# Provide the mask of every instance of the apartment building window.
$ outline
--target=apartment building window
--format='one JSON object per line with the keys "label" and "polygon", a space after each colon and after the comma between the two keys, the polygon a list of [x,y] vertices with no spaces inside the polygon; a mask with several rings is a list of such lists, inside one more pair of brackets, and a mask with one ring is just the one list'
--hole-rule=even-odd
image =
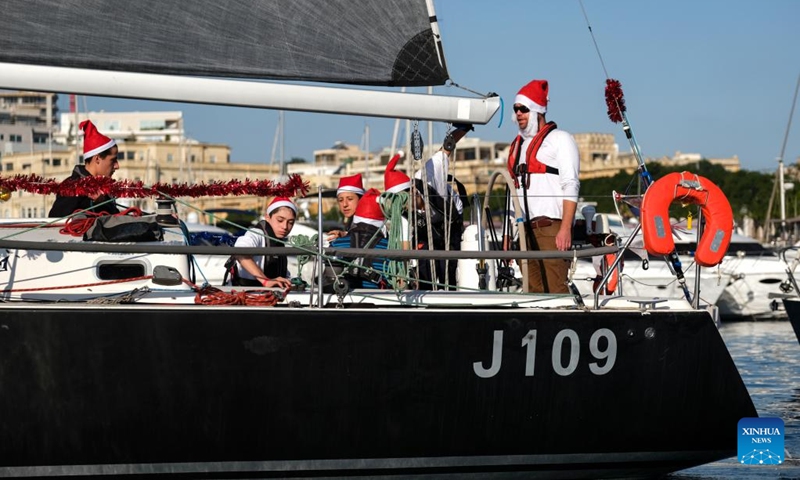
{"label": "apartment building window", "polygon": [[5,166],[5,171],[13,171],[13,163],[6,163]]}
{"label": "apartment building window", "polygon": [[61,166],[62,162],[61,159],[53,159],[52,164],[52,166]]}
{"label": "apartment building window", "polygon": [[166,124],[165,120],[140,120],[140,129],[144,131],[149,130],[163,130],[166,128]]}
{"label": "apartment building window", "polygon": [[216,163],[216,155],[210,155],[209,158],[209,162],[212,163]]}
{"label": "apartment building window", "polygon": [[4,140],[4,134],[0,133],[0,141]]}
{"label": "apartment building window", "polygon": [[103,130],[112,131],[119,131],[120,129],[120,125],[119,121],[108,121],[103,124]]}
{"label": "apartment building window", "polygon": [[172,153],[168,153],[167,156],[167,162],[173,162],[174,158]]}
{"label": "apartment building window", "polygon": [[127,152],[126,153],[126,159],[129,160],[134,160],[135,158],[135,151],[129,151]]}
{"label": "apartment building window", "polygon": [[125,152],[119,151],[118,150],[117,156],[117,160],[119,161],[124,160],[125,156]]}
{"label": "apartment building window", "polygon": [[190,157],[190,161],[191,163],[195,163],[196,157],[193,153]]}
{"label": "apartment building window", "polygon": [[12,142],[21,143],[22,141],[22,136],[20,135],[10,134],[9,137],[9,141]]}
{"label": "apartment building window", "polygon": [[22,167],[23,170],[29,169],[31,168],[31,164],[29,163],[25,164],[23,164]]}
{"label": "apartment building window", "polygon": [[464,149],[457,151],[460,155],[463,151],[463,159],[466,160],[475,160],[476,158],[476,152],[474,148],[467,148],[469,149]]}

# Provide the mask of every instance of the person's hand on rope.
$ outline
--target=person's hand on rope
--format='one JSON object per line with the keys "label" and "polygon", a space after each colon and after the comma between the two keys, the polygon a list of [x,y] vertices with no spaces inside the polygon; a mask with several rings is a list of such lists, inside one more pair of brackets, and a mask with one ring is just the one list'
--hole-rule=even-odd
{"label": "person's hand on rope", "polygon": [[271,279],[265,277],[260,280],[262,284],[266,288],[282,288],[287,290],[292,287],[291,281],[283,277],[278,277]]}

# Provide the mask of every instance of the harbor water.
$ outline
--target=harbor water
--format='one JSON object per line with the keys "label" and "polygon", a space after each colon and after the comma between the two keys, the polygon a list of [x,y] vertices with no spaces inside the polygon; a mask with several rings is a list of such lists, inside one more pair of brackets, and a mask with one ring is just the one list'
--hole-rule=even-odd
{"label": "harbor water", "polygon": [[786,461],[779,465],[743,465],[733,458],[667,475],[665,479],[695,480],[750,479],[800,479],[800,346],[789,321],[778,321],[734,322],[721,324],[720,332],[746,385],[760,417],[777,417],[782,419],[785,425],[784,440]]}

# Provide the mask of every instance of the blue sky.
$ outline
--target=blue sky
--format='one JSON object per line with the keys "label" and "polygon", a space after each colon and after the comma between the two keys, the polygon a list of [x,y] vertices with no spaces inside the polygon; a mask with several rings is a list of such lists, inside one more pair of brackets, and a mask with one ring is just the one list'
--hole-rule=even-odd
{"label": "blue sky", "polygon": [[[645,157],[671,156],[677,151],[715,157],[738,155],[744,169],[774,171],[786,129],[796,82],[800,73],[800,0],[727,1],[675,0],[668,1],[624,0],[584,0],[584,5],[610,77],[622,81],[630,122]],[[550,80],[549,118],[567,131],[613,133],[622,152],[631,150],[619,124],[608,121],[604,97],[605,76],[578,0],[522,1],[435,0],[448,66],[453,81],[475,91],[500,93],[506,104],[502,126],[498,128],[499,114],[471,135],[486,139],[509,140],[516,134],[509,106],[519,88],[533,78]],[[200,141],[230,144],[233,162],[269,163],[278,115],[277,111],[90,97],[86,100],[89,110],[121,111],[183,110],[187,133]],[[371,149],[391,143],[393,121],[385,119],[286,112],[286,157],[312,158],[312,151],[333,145],[336,140],[360,145],[365,125],[369,124]],[[800,155],[800,112],[795,113],[784,157],[786,164],[793,164]],[[466,95],[454,87],[437,87],[436,94]],[[435,137],[442,138],[447,125],[435,124]],[[68,110],[66,94],[59,99],[62,112]]]}

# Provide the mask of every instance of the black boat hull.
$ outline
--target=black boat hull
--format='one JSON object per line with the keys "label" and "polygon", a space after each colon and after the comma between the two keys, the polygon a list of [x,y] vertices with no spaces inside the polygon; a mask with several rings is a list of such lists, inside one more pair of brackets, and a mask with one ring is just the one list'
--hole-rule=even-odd
{"label": "black boat hull", "polygon": [[0,475],[182,474],[221,477],[325,477],[446,475],[488,477],[588,478],[651,475],[681,469],[735,455],[737,420],[758,414],[710,316],[703,312],[637,311],[424,310],[274,309],[121,306],[89,308],[0,305]]}
{"label": "black boat hull", "polygon": [[800,344],[800,298],[796,297],[791,298],[784,298],[783,303],[793,330]]}

